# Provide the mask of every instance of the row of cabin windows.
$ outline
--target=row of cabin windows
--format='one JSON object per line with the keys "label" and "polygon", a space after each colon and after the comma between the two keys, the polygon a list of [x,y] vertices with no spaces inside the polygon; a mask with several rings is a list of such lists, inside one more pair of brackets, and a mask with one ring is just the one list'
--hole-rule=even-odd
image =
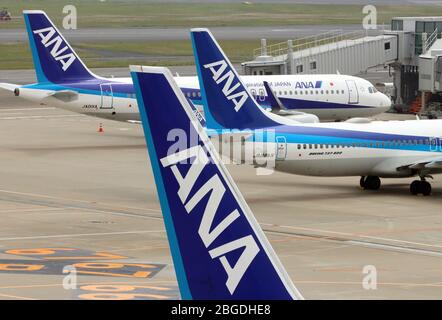
{"label": "row of cabin windows", "polygon": [[[287,96],[288,95],[292,96],[293,94],[296,95],[312,95],[317,94],[315,95],[324,94],[344,94],[344,90],[298,90],[293,91],[291,90],[289,91],[280,91],[276,92],[278,96],[282,96],[283,95]],[[257,94],[255,90],[251,90],[253,96],[256,96]],[[260,90],[260,95],[263,95],[264,92]]]}
{"label": "row of cabin windows", "polygon": [[[289,91],[279,91],[278,94],[279,96],[286,95],[299,95],[297,94],[302,95],[311,95],[316,94],[316,95],[320,94],[323,95],[324,93],[328,95],[329,94],[344,94],[344,90],[298,90],[293,91],[291,90]],[[188,98],[194,97],[201,97],[201,92],[197,92],[193,91],[195,92],[187,92],[186,94]],[[375,87],[369,87],[368,89],[370,93],[376,93],[377,91]],[[256,92],[252,89],[252,95],[256,97]]]}
{"label": "row of cabin windows", "polygon": [[[306,94],[304,95],[312,94],[310,95],[317,94],[315,95],[322,94],[331,94],[344,94],[344,90],[320,90],[299,90],[299,95],[301,95]],[[293,95],[298,95],[298,91],[296,90],[294,91],[279,91],[279,95],[288,95],[286,94],[292,95],[293,92],[295,94]]]}
{"label": "row of cabin windows", "polygon": [[297,149],[316,149],[341,148],[372,147],[384,147],[382,148],[389,147],[395,147],[409,145],[430,145],[430,140],[392,140],[394,141],[370,142],[343,143],[341,144],[297,144]]}
{"label": "row of cabin windows", "polygon": [[[316,90],[306,90],[302,91],[302,90],[297,91],[297,90],[293,91],[289,90],[291,91],[280,91],[278,92],[279,96],[288,94],[291,95],[299,95],[304,95],[302,94],[309,95],[317,94],[315,95],[322,94],[333,94],[344,94],[344,90]],[[187,92],[186,94],[188,98],[194,97],[201,97],[201,93],[197,92],[193,91],[195,92]],[[256,97],[256,92],[252,90],[252,95]]]}
{"label": "row of cabin windows", "polygon": [[200,99],[201,95],[201,92],[197,91],[199,92],[195,92],[195,91],[193,92],[187,92],[186,95],[188,98],[192,97],[194,98],[198,96]]}

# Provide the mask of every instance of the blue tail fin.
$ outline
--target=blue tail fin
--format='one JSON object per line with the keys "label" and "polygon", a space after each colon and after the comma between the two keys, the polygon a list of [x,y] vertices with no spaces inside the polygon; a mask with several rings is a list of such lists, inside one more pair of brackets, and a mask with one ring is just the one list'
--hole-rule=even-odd
{"label": "blue tail fin", "polygon": [[25,10],[23,13],[31,49],[38,82],[50,82],[55,83],[84,80],[96,77],[84,64],[52,22],[48,17],[45,12],[36,10]]}
{"label": "blue tail fin", "polygon": [[131,71],[151,161],[179,286],[183,299],[290,299],[303,298],[294,286],[228,172],[219,157],[204,130],[196,119],[185,97],[173,79],[172,75],[166,68],[132,66]]}
{"label": "blue tail fin", "polygon": [[252,129],[269,127],[281,124],[275,119],[260,108],[248,91],[230,62],[208,29],[191,29],[191,36],[196,66],[201,90],[205,116],[208,128],[213,129]]}

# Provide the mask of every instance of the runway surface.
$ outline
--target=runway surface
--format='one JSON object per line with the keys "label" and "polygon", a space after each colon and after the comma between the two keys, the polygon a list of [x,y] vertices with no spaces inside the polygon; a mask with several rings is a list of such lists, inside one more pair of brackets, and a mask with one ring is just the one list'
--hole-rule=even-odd
{"label": "runway surface", "polygon": [[[71,43],[105,41],[161,41],[184,40],[190,40],[189,29],[185,28],[79,28],[76,30],[62,30],[64,37]],[[331,30],[341,30],[349,32],[362,29],[361,24],[355,25],[304,25],[261,27],[214,27],[210,28],[211,31],[218,40],[257,40],[264,38],[283,41],[299,37],[311,36]],[[0,31],[0,42],[24,42],[28,41],[27,34],[24,28],[22,29],[5,29]]]}
{"label": "runway surface", "polygon": [[[179,297],[175,276],[141,127],[136,125],[96,119],[41,105],[33,105],[0,91],[0,217],[0,299],[167,299]],[[277,173],[267,176],[256,176],[253,168],[229,165],[230,171],[293,280],[307,299],[442,299],[442,293],[442,219],[441,215],[442,177],[437,175],[433,183],[434,193],[431,197],[414,197],[409,194],[408,185],[412,179],[384,179],[382,189],[376,192],[362,191],[358,186],[358,178],[314,178]],[[377,290],[363,289],[363,268],[370,265],[377,269]],[[78,285],[73,289],[71,274],[68,266],[76,266]],[[103,123],[104,133],[97,133],[99,123]]]}

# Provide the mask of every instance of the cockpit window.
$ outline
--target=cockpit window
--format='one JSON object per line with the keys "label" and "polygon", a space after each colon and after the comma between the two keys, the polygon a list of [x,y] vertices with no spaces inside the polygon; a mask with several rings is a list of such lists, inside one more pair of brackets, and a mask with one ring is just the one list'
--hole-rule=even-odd
{"label": "cockpit window", "polygon": [[369,94],[370,93],[376,93],[378,90],[374,87],[368,87]]}

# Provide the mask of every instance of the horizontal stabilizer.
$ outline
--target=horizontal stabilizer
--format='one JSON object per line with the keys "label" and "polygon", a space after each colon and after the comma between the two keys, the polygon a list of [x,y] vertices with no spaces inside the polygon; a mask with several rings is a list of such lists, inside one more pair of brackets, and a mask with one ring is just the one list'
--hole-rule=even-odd
{"label": "horizontal stabilizer", "polygon": [[15,89],[20,87],[20,85],[7,83],[0,83],[0,88],[13,92],[14,92]]}
{"label": "horizontal stabilizer", "polygon": [[74,91],[70,90],[59,90],[61,91],[56,91],[48,92],[47,96],[50,97],[66,102],[73,101],[71,100],[76,100],[78,97],[78,93]]}

